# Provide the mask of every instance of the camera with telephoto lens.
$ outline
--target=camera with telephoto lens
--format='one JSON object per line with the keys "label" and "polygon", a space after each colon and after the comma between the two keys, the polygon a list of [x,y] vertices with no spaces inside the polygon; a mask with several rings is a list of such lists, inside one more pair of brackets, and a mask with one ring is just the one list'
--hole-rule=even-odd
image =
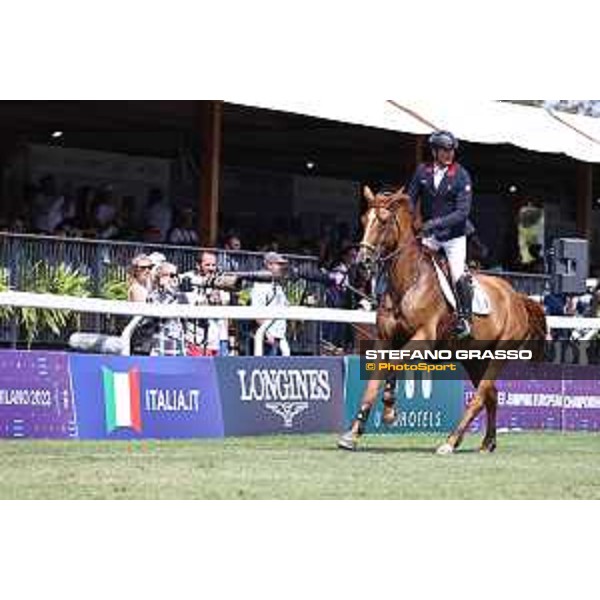
{"label": "camera with telephoto lens", "polygon": [[343,285],[345,281],[347,281],[348,276],[344,272],[333,270],[328,270],[324,268],[314,269],[307,273],[301,273],[297,267],[292,267],[287,277],[294,280],[301,279],[308,282],[326,286],[334,285],[339,286]]}
{"label": "camera with telephoto lens", "polygon": [[187,293],[197,291],[209,292],[213,290],[232,291],[236,289],[239,285],[239,278],[237,274],[233,273],[226,273],[216,272],[211,274],[203,275],[195,273],[184,275],[181,280],[179,289],[183,292]]}

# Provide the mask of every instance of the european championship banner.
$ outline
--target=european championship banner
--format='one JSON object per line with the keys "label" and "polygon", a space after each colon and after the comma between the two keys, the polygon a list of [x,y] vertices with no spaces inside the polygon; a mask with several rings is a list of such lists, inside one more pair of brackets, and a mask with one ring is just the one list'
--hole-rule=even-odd
{"label": "european championship banner", "polygon": [[232,436],[297,433],[339,432],[343,423],[343,359],[331,357],[229,357],[215,359],[222,401],[225,435]]}
{"label": "european championship banner", "polygon": [[[450,380],[436,379],[434,374],[429,375],[425,373],[417,372],[398,377],[396,391],[398,415],[397,422],[390,426],[386,425],[382,422],[383,405],[381,396],[377,401],[366,428],[366,433],[397,433],[450,432],[456,427],[462,414],[463,406],[464,384],[462,380]],[[345,427],[349,427],[357,414],[367,382],[361,379],[360,356],[346,357],[345,406]]]}
{"label": "european championship banner", "polygon": [[84,439],[180,439],[207,437],[223,437],[223,424],[216,375],[212,358],[143,357],[128,357],[71,355],[71,365],[79,438]]}
{"label": "european championship banner", "polygon": [[600,431],[600,369],[596,366],[564,366],[565,370],[578,369],[577,378],[567,373],[565,378],[563,392],[563,429],[569,431]]}
{"label": "european championship banner", "polygon": [[73,438],[77,435],[74,417],[73,398],[69,375],[69,366],[67,354],[31,351],[8,351],[0,351],[0,437],[7,438]]}
{"label": "european championship banner", "polygon": [[[501,373],[501,378],[497,381],[498,397],[497,428],[507,430],[561,430],[562,426],[563,387],[561,366],[548,363],[527,364],[512,362],[507,364]],[[484,431],[486,424],[486,416],[484,408],[470,429]],[[469,403],[474,393],[473,385],[469,381],[465,387],[465,404]]]}

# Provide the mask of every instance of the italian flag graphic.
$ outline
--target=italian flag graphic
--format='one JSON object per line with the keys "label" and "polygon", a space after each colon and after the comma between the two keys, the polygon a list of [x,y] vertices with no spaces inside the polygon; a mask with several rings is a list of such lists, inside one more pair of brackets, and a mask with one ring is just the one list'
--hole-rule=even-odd
{"label": "italian flag graphic", "polygon": [[118,428],[127,427],[141,433],[142,429],[141,418],[140,377],[139,369],[133,369],[127,372],[115,372],[108,368],[102,367],[105,399],[106,425],[109,433]]}

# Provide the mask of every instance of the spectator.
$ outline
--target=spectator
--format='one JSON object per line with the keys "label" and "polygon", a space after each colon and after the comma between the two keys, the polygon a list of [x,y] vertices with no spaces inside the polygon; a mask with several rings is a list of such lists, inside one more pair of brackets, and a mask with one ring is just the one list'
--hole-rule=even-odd
{"label": "spectator", "polygon": [[[268,252],[265,257],[265,267],[273,276],[273,282],[255,282],[251,292],[251,305],[257,307],[275,307],[288,306],[289,302],[279,280],[285,272],[288,262],[284,257],[275,252]],[[290,355],[289,345],[286,338],[287,328],[286,320],[282,319],[267,320],[257,320],[259,327],[258,336],[264,334],[265,344],[265,355],[270,356],[281,355],[286,356]],[[258,350],[255,344],[255,355]]]}
{"label": "spectator", "polygon": [[230,253],[235,253],[240,251],[242,247],[241,241],[239,236],[233,233],[229,233],[224,240],[224,246],[225,252],[219,255],[220,267],[222,271],[231,272],[235,272],[240,270],[239,260]]}
{"label": "spectator", "polygon": [[[182,275],[182,288],[186,290],[188,303],[199,306],[204,305],[223,306],[231,303],[231,297],[229,293],[217,286],[217,258],[214,252],[204,251],[199,256],[195,270]],[[226,356],[228,352],[228,321],[224,319],[197,319],[186,322],[186,346],[187,354],[191,356]]]}
{"label": "spectator", "polygon": [[53,175],[46,175],[40,182],[39,190],[35,195],[33,199],[33,227],[38,232],[50,235],[54,233],[64,219],[65,201],[64,196],[58,194],[56,190],[56,183]]}
{"label": "spectator", "polygon": [[160,230],[160,237],[159,242],[164,242],[172,225],[172,208],[170,203],[164,196],[161,188],[153,188],[149,193],[146,208],[146,227]]}
{"label": "spectator", "polygon": [[231,233],[224,239],[224,246],[225,250],[237,252],[241,250],[242,246],[240,238],[237,234]]}
{"label": "spectator", "polygon": [[194,225],[194,212],[192,208],[188,207],[183,207],[178,210],[176,214],[175,225],[169,232],[167,240],[170,244],[186,246],[198,246],[199,241],[198,234]]}
{"label": "spectator", "polygon": [[90,227],[92,219],[96,193],[93,187],[85,185],[78,188],[77,193],[77,200],[76,213],[79,227],[83,229],[84,231]]}
{"label": "spectator", "polygon": [[154,282],[158,268],[167,260],[165,255],[159,252],[154,252],[150,254],[149,253],[148,258],[152,265],[151,274],[151,282]]}
{"label": "spectator", "polygon": [[121,200],[118,213],[116,220],[116,224],[120,232],[120,239],[133,241],[139,239],[139,229],[136,220],[136,202],[134,196],[124,196]]}
{"label": "spectator", "polygon": [[25,216],[21,214],[21,215],[17,214],[8,224],[7,231],[17,234],[23,233],[27,233],[27,220]]}
{"label": "spectator", "polygon": [[142,234],[142,241],[149,244],[161,244],[161,232],[159,228],[153,227],[147,227]]}
{"label": "spectator", "polygon": [[545,262],[543,254],[543,247],[540,243],[530,244],[528,248],[532,259],[532,260],[528,265],[529,272],[542,274],[546,272]]}
{"label": "spectator", "polygon": [[488,258],[490,254],[488,247],[484,244],[479,235],[471,225],[471,232],[467,237],[467,249],[468,263],[471,268],[478,269],[482,268],[482,265],[486,264]]}
{"label": "spectator", "polygon": [[146,302],[151,289],[151,272],[153,264],[147,255],[141,254],[133,258],[128,280],[128,300],[132,302]]}
{"label": "spectator", "polygon": [[[165,318],[157,320],[156,327],[152,339],[151,356],[185,356],[184,328],[180,318]],[[148,295],[147,302],[157,304],[187,304],[187,299],[185,295],[178,290],[178,271],[176,266],[168,262],[164,262],[157,267],[154,282],[154,290]]]}
{"label": "spectator", "polygon": [[120,232],[117,223],[117,211],[113,195],[113,191],[111,186],[104,186],[99,192],[93,206],[92,213],[96,238],[107,240],[118,238]]}

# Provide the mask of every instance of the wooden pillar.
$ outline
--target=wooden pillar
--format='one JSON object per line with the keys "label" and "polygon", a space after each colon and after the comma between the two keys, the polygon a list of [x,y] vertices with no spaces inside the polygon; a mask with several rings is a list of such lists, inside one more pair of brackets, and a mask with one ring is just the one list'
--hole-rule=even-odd
{"label": "wooden pillar", "polygon": [[202,138],[200,168],[199,228],[200,244],[205,247],[213,247],[217,244],[220,189],[223,122],[223,106],[221,101],[204,101],[200,102],[201,110],[201,116]]}
{"label": "wooden pillar", "polygon": [[415,167],[422,163],[424,161],[425,153],[425,140],[424,136],[416,136],[415,141]]}
{"label": "wooden pillar", "polygon": [[576,200],[576,223],[578,235],[591,241],[592,225],[593,182],[593,170],[591,164],[579,162],[577,165]]}
{"label": "wooden pillar", "polygon": [[[24,154],[26,146],[26,140],[20,136],[11,132],[2,131],[0,134],[0,215],[12,219],[17,211],[23,208],[23,204],[25,200],[24,191],[27,178],[26,166],[24,160]],[[18,164],[17,171],[15,175],[15,168],[13,163],[12,175],[9,182],[7,175],[7,169],[10,162],[15,163],[15,160]]]}

